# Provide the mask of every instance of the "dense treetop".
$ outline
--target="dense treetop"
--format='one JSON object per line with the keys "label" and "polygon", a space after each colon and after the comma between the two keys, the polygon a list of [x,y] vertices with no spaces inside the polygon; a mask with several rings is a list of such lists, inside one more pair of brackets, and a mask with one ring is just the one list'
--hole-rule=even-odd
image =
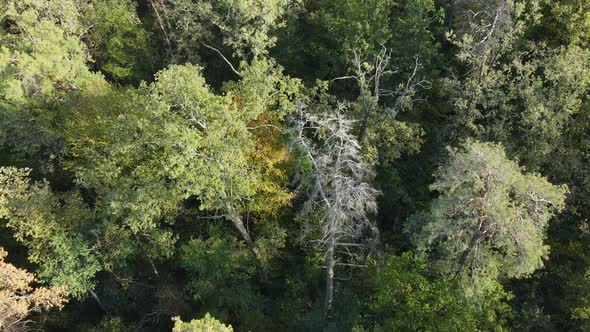
{"label": "dense treetop", "polygon": [[571,0],[135,0],[0,0],[0,329],[8,331],[421,331],[590,330],[590,103],[590,3]]}

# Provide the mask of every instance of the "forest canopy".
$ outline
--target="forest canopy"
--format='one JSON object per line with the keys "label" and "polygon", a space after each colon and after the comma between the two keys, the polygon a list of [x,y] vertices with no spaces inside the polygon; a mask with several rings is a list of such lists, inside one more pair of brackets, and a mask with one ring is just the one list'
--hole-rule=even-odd
{"label": "forest canopy", "polygon": [[586,331],[590,325],[590,2],[569,0],[0,0],[0,331],[355,331]]}

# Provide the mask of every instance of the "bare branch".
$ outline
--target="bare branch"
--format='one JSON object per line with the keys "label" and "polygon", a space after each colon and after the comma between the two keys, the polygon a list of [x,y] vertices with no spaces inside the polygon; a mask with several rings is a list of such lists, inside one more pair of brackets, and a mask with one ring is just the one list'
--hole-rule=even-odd
{"label": "bare branch", "polygon": [[[338,103],[332,112],[318,114],[309,112],[304,105],[298,105],[299,113],[291,130],[294,135],[294,142],[313,166],[312,172],[302,176],[302,188],[307,190],[307,199],[302,214],[319,216],[319,224],[314,223],[314,219],[305,224],[303,236],[307,234],[317,234],[317,232],[307,232],[308,229],[317,229],[321,235],[311,241],[322,248],[326,261],[326,294],[325,309],[328,316],[332,305],[334,273],[334,266],[343,265],[360,267],[363,265],[348,263],[338,263],[335,254],[352,255],[348,248],[363,248],[362,245],[355,246],[353,242],[359,240],[366,229],[375,228],[368,215],[377,211],[376,196],[380,193],[366,182],[374,176],[372,168],[364,162],[357,139],[351,134],[353,121],[344,116],[345,106]],[[341,242],[346,251],[335,251]],[[306,134],[313,137],[311,140]]]}
{"label": "bare branch", "polygon": [[230,67],[233,72],[239,76],[242,77],[241,73],[237,70],[235,68],[231,63],[223,54],[221,51],[214,47],[205,43],[203,43],[204,46],[218,53],[223,59]]}

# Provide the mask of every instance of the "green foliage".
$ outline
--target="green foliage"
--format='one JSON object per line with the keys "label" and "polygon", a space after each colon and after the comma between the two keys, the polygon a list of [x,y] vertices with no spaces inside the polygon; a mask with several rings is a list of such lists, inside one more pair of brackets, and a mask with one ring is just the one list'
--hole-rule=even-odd
{"label": "green foliage", "polygon": [[435,39],[436,34],[440,32],[444,16],[444,12],[442,8],[437,8],[435,1],[427,0],[412,1],[404,0],[397,0],[393,5],[393,13],[390,25],[390,29],[393,33],[390,43],[393,49],[393,56],[397,61],[396,65],[402,73],[410,73],[414,68],[415,58],[419,59],[423,66],[423,70],[433,70],[435,62],[440,61],[437,56],[439,46]]}
{"label": "green foliage", "polygon": [[[222,195],[230,185],[236,198],[253,194],[244,152],[249,143],[249,134],[239,112],[230,108],[229,97],[219,96],[212,93],[199,73],[200,67],[188,66],[174,66],[158,74],[155,83],[149,86],[142,86],[139,91],[127,91],[119,104],[109,109],[100,110],[95,116],[95,122],[85,123],[73,122],[72,127],[74,142],[91,142],[73,146],[74,153],[81,158],[75,169],[78,175],[80,184],[99,191],[100,196],[106,199],[105,206],[111,215],[126,216],[126,223],[133,232],[155,228],[160,220],[174,216],[181,202],[194,194],[202,200],[200,210],[225,208]],[[81,130],[80,124],[89,126],[87,130]],[[94,130],[99,122],[102,128],[98,131]]]}
{"label": "green foliage", "polygon": [[[26,328],[44,330],[117,331],[231,331],[207,312],[241,331],[415,331],[589,330],[590,324],[590,229],[590,103],[589,4],[578,0],[337,0],[0,0],[0,246],[8,250],[7,263],[36,273],[39,283],[67,287],[75,299],[60,311],[32,314]],[[458,146],[447,157],[444,146]],[[205,317],[182,323],[181,318]]]}
{"label": "green foliage", "polygon": [[[96,192],[96,205],[105,221],[103,230],[105,238],[113,237],[108,242],[116,246],[111,249],[120,254],[130,253],[125,247],[129,241],[119,241],[115,239],[137,239],[136,245],[140,243],[154,248],[146,250],[150,258],[157,259],[171,256],[175,237],[169,232],[159,227],[163,223],[170,223],[178,208],[180,194],[167,186],[163,181],[163,170],[156,152],[164,153],[172,153],[172,147],[160,148],[166,141],[167,133],[165,128],[155,126],[156,116],[166,116],[165,106],[139,92],[130,91],[120,95],[114,94],[106,96],[103,101],[108,107],[99,109],[94,113],[80,114],[78,118],[72,118],[72,122],[68,124],[68,141],[72,142],[71,149],[76,158],[76,162],[72,167],[77,176],[77,184]],[[144,183],[144,186],[134,186],[134,183]],[[131,131],[137,135],[128,135]]]}
{"label": "green foliage", "polygon": [[[326,29],[328,35],[323,37],[333,38],[336,45],[341,46],[341,56],[349,57],[351,51],[356,50],[362,53],[377,53],[380,49],[380,45],[386,45],[394,48],[394,58],[399,62],[394,64],[405,72],[412,72],[415,56],[419,58],[424,62],[429,63],[434,55],[436,48],[429,26],[434,22],[440,23],[441,12],[436,10],[434,2],[430,0],[410,1],[387,0],[373,1],[370,5],[356,1],[330,1],[322,1],[319,9],[310,15],[311,23]],[[324,50],[319,49],[324,54],[329,53]]]}
{"label": "green foliage", "polygon": [[396,61],[395,67],[400,69],[403,74],[412,72],[416,55],[427,66],[432,60],[436,52],[436,44],[429,26],[441,23],[442,12],[436,9],[433,0],[410,1],[384,0],[365,2],[351,0],[339,1],[331,0],[323,1],[309,0],[304,2],[303,11],[293,13],[287,25],[279,34],[277,57],[290,70],[295,70],[310,78],[329,79],[340,76],[353,67],[349,60],[353,58],[352,52],[356,51],[362,54],[374,54],[380,51],[383,44],[392,50]]}
{"label": "green foliage", "polygon": [[29,102],[29,98],[37,96],[42,97],[59,93],[61,89],[67,90],[69,84],[76,84],[78,80],[88,79],[89,72],[85,65],[86,58],[83,45],[76,36],[80,28],[76,20],[77,12],[73,2],[67,1],[60,6],[41,0],[11,1],[6,0],[2,2],[3,11],[1,19],[5,23],[0,31],[3,41],[0,58],[3,77],[2,92],[4,101],[17,106]]}
{"label": "green foliage", "polygon": [[376,331],[412,330],[447,331],[503,330],[502,326],[510,310],[506,302],[510,297],[498,284],[481,302],[473,301],[466,297],[456,281],[451,279],[440,279],[427,273],[427,264],[424,260],[410,253],[406,253],[401,256],[391,256],[387,258],[384,265],[374,279],[375,294],[371,303],[371,308],[376,316]]}
{"label": "green foliage", "polygon": [[259,328],[263,327],[263,314],[260,307],[252,308],[251,303],[260,303],[261,297],[251,282],[256,270],[256,265],[254,259],[245,246],[234,238],[227,238],[218,232],[205,239],[193,238],[187,243],[181,247],[179,261],[180,266],[189,272],[190,280],[189,285],[193,298],[203,304],[204,308],[214,313],[216,317],[228,318],[235,314],[241,318],[242,323],[251,328],[258,326]]}
{"label": "green foliage", "polygon": [[[546,166],[547,174],[559,181],[567,183],[571,190],[567,202],[565,210],[551,227],[548,240],[552,250],[547,263],[547,271],[540,276],[539,281],[531,291],[533,295],[542,294],[533,299],[533,303],[543,301],[552,304],[546,312],[551,315],[551,323],[556,324],[557,328],[574,329],[584,329],[588,321],[584,316],[588,301],[587,272],[590,263],[586,254],[590,245],[588,241],[586,220],[590,212],[590,206],[587,198],[590,191],[590,181],[580,179],[588,179],[588,173],[589,140],[588,119],[590,111],[586,102],[579,113],[575,114],[561,133],[560,139],[553,142],[556,149]],[[556,298],[560,300],[551,300]]]}
{"label": "green foliage", "polygon": [[588,47],[590,32],[590,16],[589,12],[590,8],[587,3],[583,1],[562,0],[554,3],[545,2],[542,10],[543,16],[539,25],[532,28],[532,36],[544,40],[551,44],[562,45],[574,44],[579,46]]}
{"label": "green foliage", "polygon": [[93,85],[102,78],[90,72],[86,66],[87,58],[84,45],[79,38],[82,28],[78,21],[79,14],[73,1],[28,0],[22,1],[2,0],[0,4],[0,38],[2,42],[0,49],[0,124],[0,146],[11,152],[11,159],[39,159],[42,155],[55,158],[62,154],[63,144],[61,140],[60,125],[63,121],[63,113],[60,103],[75,90],[84,89]]}
{"label": "green foliage", "polygon": [[476,326],[473,317],[469,317],[468,306],[466,301],[452,292],[452,287],[443,281],[434,282],[422,274],[426,267],[426,263],[418,259],[414,259],[410,253],[402,256],[389,258],[376,278],[376,292],[372,307],[385,321],[379,325],[381,330],[438,330],[442,331],[455,330],[474,330]]}
{"label": "green foliage", "polygon": [[[190,61],[194,63],[200,60],[200,51],[213,40],[219,40],[233,51],[233,55],[243,60],[254,58],[263,57],[268,54],[268,49],[275,45],[276,39],[272,34],[273,30],[282,26],[281,19],[287,4],[286,0],[243,0],[225,1],[217,0],[213,1],[171,0],[170,5],[158,4],[153,6],[163,14],[158,13],[161,26],[165,25],[174,27],[166,37],[174,48],[173,55],[176,62]],[[220,48],[219,44],[213,46]],[[216,31],[219,34],[216,39]]]}
{"label": "green foliage", "polygon": [[371,125],[367,133],[364,149],[366,154],[371,161],[385,165],[389,165],[404,155],[409,154],[413,154],[419,151],[423,138],[424,132],[421,128],[414,124],[403,121],[394,120],[391,116],[384,116],[388,120],[380,119],[375,121]]}
{"label": "green foliage", "polygon": [[233,332],[233,328],[229,325],[225,325],[211,316],[208,312],[202,319],[195,319],[188,322],[184,322],[178,317],[173,317],[174,325],[173,332]]}
{"label": "green foliage", "polygon": [[568,280],[565,297],[560,301],[562,306],[564,306],[567,314],[569,314],[573,324],[572,325],[579,328],[580,330],[584,330],[590,327],[590,291],[588,287],[588,282],[590,279],[590,272],[587,267],[587,262],[583,262],[586,271],[570,273],[568,276],[563,275],[562,278]]}
{"label": "green foliage", "polygon": [[209,42],[213,37],[212,26],[208,21],[210,17],[214,16],[212,2],[200,2],[197,4],[191,0],[173,0],[171,8],[168,8],[160,2],[151,2],[158,20],[158,24],[164,35],[170,55],[173,63],[181,63],[188,62],[197,64],[200,60],[200,56],[199,51],[203,42]]}
{"label": "green foliage", "polygon": [[[224,35],[224,43],[232,48],[238,57],[245,58],[250,52],[255,58],[267,54],[270,47],[274,46],[277,37],[272,36],[272,31],[282,26],[281,20],[284,10],[287,5],[287,1],[283,0],[234,0],[231,4],[217,1],[216,6],[216,15],[212,19],[213,23],[221,30]],[[228,18],[226,12],[231,12]]]}
{"label": "green foliage", "polygon": [[155,64],[157,50],[153,48],[148,34],[143,28],[142,23],[137,16],[134,0],[110,0],[108,1],[100,1],[95,4],[90,16],[84,19],[91,27],[87,38],[87,42],[94,61],[94,65],[98,68],[108,77],[118,82],[124,83],[129,82],[138,83],[142,80],[149,80]]}
{"label": "green foliage", "polygon": [[[458,48],[457,59],[465,65],[465,69],[469,74],[462,79],[447,80],[449,90],[452,96],[456,114],[449,132],[451,136],[460,137],[471,135],[486,140],[502,142],[510,153],[517,156],[531,169],[537,169],[553,151],[554,141],[558,139],[564,125],[580,108],[589,88],[587,74],[590,67],[587,51],[576,46],[549,49],[542,43],[525,42],[526,28],[538,20],[539,4],[536,0],[527,4],[523,3],[500,2],[494,6],[483,6],[482,15],[498,15],[495,31],[481,26],[487,23],[470,16],[462,17],[465,26],[458,27],[458,31],[447,36]],[[489,32],[487,39],[485,31]]]}
{"label": "green foliage", "polygon": [[449,162],[436,173],[436,180],[430,187],[441,195],[431,203],[430,211],[414,216],[407,230],[414,234],[414,241],[420,253],[433,258],[435,269],[444,275],[462,275],[466,287],[476,294],[486,290],[494,280],[526,276],[543,266],[542,257],[548,253],[548,247],[543,243],[549,219],[564,206],[566,188],[553,185],[544,178],[534,173],[525,174],[517,164],[507,159],[502,147],[494,144],[469,141],[458,151],[451,151]]}
{"label": "green foliage", "polygon": [[[187,244],[183,245],[180,251],[180,266],[189,271],[193,277],[191,283],[192,295],[198,300],[214,295],[219,304],[245,301],[244,296],[238,296],[244,282],[251,278],[255,271],[255,265],[252,258],[241,244],[234,239],[226,239],[214,236],[205,240],[192,238]],[[218,291],[223,290],[224,296]]]}
{"label": "green foliage", "polygon": [[87,332],[124,332],[132,330],[125,326],[124,321],[119,317],[114,318],[106,318],[101,321],[98,325],[88,329]]}
{"label": "green foliage", "polygon": [[0,171],[0,218],[7,218],[7,226],[14,230],[16,239],[24,243],[29,249],[29,260],[33,263],[38,264],[40,268],[38,273],[40,277],[54,285],[66,287],[73,297],[81,298],[94,287],[93,279],[96,272],[101,271],[101,265],[92,247],[88,246],[83,236],[88,231],[83,228],[85,223],[92,220],[93,216],[90,210],[86,208],[79,195],[75,192],[62,194],[58,196],[51,192],[47,182],[31,183],[27,176],[31,170],[2,167]]}

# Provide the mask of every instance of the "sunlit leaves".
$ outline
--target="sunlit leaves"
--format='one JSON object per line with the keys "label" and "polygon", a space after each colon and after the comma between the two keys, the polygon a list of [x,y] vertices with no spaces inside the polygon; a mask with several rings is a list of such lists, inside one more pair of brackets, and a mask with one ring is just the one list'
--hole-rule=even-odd
{"label": "sunlit leaves", "polygon": [[17,239],[27,245],[29,249],[29,260],[39,265],[39,275],[42,279],[50,281],[54,285],[65,287],[75,297],[83,297],[94,285],[94,274],[102,268],[94,250],[86,241],[84,235],[89,230],[85,228],[87,222],[92,222],[93,218],[92,212],[86,207],[77,193],[73,192],[60,195],[52,194],[47,182],[31,183],[28,178],[29,170],[12,168],[0,168],[0,217],[7,219],[7,225],[14,230]]}
{"label": "sunlit leaves", "polygon": [[555,212],[563,209],[566,188],[553,185],[537,174],[524,172],[515,162],[508,160],[502,148],[498,145],[468,141],[461,150],[452,152],[448,163],[437,172],[435,181],[430,187],[441,194],[433,201],[429,211],[414,217],[408,229],[412,234],[419,251],[434,260],[435,269],[444,275],[464,275],[465,286],[475,293],[484,292],[493,280],[527,276],[543,264],[541,258],[549,251],[544,242],[548,222]]}

